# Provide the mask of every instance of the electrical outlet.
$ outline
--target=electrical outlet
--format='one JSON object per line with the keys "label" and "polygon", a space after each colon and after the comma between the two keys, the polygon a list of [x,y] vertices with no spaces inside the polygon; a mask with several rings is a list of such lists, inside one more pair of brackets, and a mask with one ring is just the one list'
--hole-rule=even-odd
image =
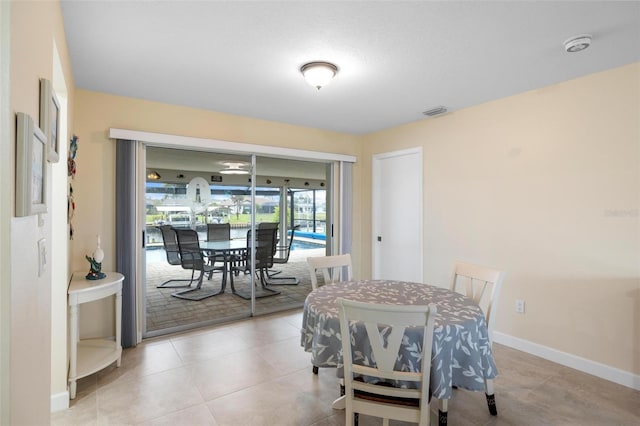
{"label": "electrical outlet", "polygon": [[517,299],[515,302],[515,309],[516,313],[525,313],[525,301],[521,299]]}

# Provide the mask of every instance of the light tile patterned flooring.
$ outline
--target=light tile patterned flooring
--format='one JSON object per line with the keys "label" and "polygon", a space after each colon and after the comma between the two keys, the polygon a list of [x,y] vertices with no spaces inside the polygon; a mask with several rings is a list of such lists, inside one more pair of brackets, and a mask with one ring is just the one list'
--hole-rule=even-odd
{"label": "light tile patterned flooring", "polygon": [[[229,282],[225,293],[198,301],[185,300],[171,296],[170,294],[183,289],[157,288],[159,284],[169,279],[182,279],[191,277],[190,271],[168,264],[163,250],[152,250],[147,252],[146,309],[146,331],[150,337],[177,331],[183,331],[189,327],[208,325],[249,316],[251,302],[232,294]],[[282,272],[277,276],[294,276],[300,279],[300,285],[277,285],[272,288],[281,292],[279,295],[256,299],[256,315],[270,313],[284,309],[289,309],[303,306],[306,296],[312,289],[306,259],[311,256],[323,256],[325,252],[321,249],[296,250],[292,251],[288,263],[275,265],[274,269]],[[216,291],[220,289],[222,274],[214,273],[211,280],[204,279],[201,292]],[[234,279],[236,289],[250,291],[250,275],[242,274]]]}
{"label": "light tile patterned flooring", "polygon": [[[121,368],[111,367],[79,381],[77,397],[68,410],[52,414],[51,425],[119,425],[308,426],[329,426],[344,425],[344,411],[331,409],[331,403],[338,395],[338,380],[333,369],[321,369],[319,375],[311,374],[310,355],[300,347],[301,309],[146,340],[136,347],[124,350]],[[495,343],[494,351],[499,374],[495,381],[498,417],[489,416],[483,393],[455,390],[449,406],[449,425],[640,425],[640,392],[577,371]],[[380,419],[361,415],[361,426],[381,425]]]}

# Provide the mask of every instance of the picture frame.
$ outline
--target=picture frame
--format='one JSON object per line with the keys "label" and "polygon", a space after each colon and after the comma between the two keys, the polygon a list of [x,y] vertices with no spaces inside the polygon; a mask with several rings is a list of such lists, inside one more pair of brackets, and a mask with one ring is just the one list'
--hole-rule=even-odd
{"label": "picture frame", "polygon": [[46,135],[48,142],[48,154],[47,158],[49,162],[59,162],[60,140],[60,104],[49,80],[44,79],[40,79],[40,118],[39,125],[42,132]]}
{"label": "picture frame", "polygon": [[27,114],[18,112],[16,119],[17,126],[16,133],[16,216],[27,216],[47,212],[47,189],[48,145],[47,138],[42,130],[35,125],[33,119]]}

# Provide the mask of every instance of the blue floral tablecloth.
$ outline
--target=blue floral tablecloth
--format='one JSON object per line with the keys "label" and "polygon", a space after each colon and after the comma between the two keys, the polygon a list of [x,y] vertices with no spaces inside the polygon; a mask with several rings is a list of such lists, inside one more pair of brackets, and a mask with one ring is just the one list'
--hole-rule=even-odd
{"label": "blue floral tablecloth", "polygon": [[[447,399],[451,398],[452,386],[475,391],[485,391],[484,379],[494,379],[497,374],[489,339],[484,315],[480,307],[467,297],[443,288],[417,283],[378,280],[380,281],[353,281],[323,286],[310,293],[305,302],[301,334],[301,344],[306,352],[311,352],[313,365],[320,367],[333,367],[338,369],[337,375],[342,378],[342,355],[339,316],[336,300],[340,298],[372,303],[422,305],[437,304],[432,352],[431,387],[434,398]],[[396,367],[406,371],[417,371],[420,367],[420,352],[418,342],[422,340],[421,331],[409,330],[405,333]],[[359,346],[353,351],[362,353],[362,360],[370,360],[370,347]]]}

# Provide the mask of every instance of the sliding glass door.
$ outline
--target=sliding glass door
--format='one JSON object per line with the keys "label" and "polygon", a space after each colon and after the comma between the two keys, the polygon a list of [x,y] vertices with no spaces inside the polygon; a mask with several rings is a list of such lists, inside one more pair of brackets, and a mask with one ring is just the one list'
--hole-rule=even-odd
{"label": "sliding glass door", "polygon": [[[301,306],[311,289],[306,257],[327,254],[327,163],[236,155],[146,146],[145,190],[144,303],[144,338]],[[181,252],[181,239],[193,234],[201,254]]]}

